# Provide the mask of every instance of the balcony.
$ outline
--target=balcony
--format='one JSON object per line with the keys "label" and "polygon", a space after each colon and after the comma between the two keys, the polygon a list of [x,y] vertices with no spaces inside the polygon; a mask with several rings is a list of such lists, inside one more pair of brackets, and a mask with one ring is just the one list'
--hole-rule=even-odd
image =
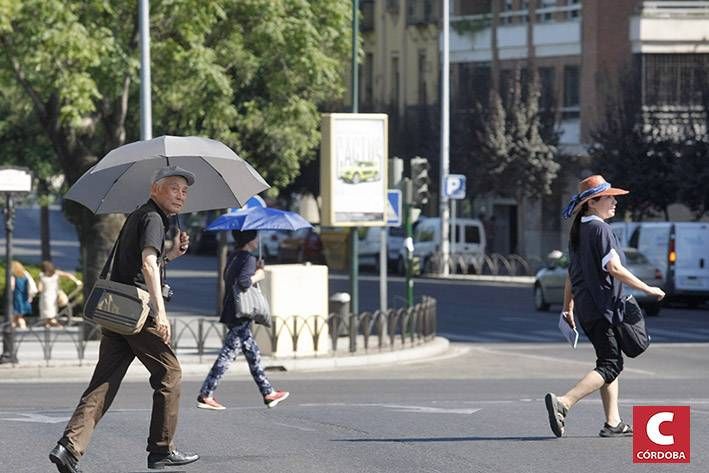
{"label": "balcony", "polygon": [[[559,20],[535,23],[533,29],[533,38],[536,56],[541,58],[562,56],[577,55],[581,54],[581,43],[580,4],[570,4],[572,5],[548,7],[536,10],[537,15],[549,16],[563,19]],[[492,60],[491,39],[492,32],[491,25],[492,18],[489,13],[479,15],[455,16],[451,18],[451,62],[486,62]],[[506,11],[499,14],[497,33],[498,54],[501,60],[526,58],[528,54],[527,45],[527,20],[529,12],[525,10]]]}
{"label": "balcony", "polygon": [[709,1],[644,1],[639,13],[631,18],[629,32],[633,53],[709,53]]}

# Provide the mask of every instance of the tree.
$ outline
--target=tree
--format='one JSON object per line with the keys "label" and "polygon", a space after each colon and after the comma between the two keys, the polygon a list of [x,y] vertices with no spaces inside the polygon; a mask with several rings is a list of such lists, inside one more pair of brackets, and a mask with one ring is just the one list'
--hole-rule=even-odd
{"label": "tree", "polygon": [[608,95],[603,118],[591,134],[593,143],[588,152],[593,159],[593,169],[615,185],[631,190],[630,194],[619,201],[620,213],[626,209],[635,221],[659,213],[669,220],[669,205],[678,202],[684,203],[695,213],[695,218],[701,218],[706,209],[708,189],[706,168],[708,163],[706,125],[699,126],[690,119],[685,121],[681,116],[676,117],[677,122],[672,129],[654,119],[650,112],[643,114],[639,86],[632,73],[624,72],[616,91]]}
{"label": "tree", "polygon": [[[301,162],[312,158],[318,138],[318,103],[341,94],[344,90],[341,70],[349,51],[350,10],[346,2],[335,0],[178,0],[151,2],[151,36],[153,111],[155,134],[198,134],[216,138],[231,146],[254,165],[276,187],[287,185],[297,174]],[[0,0],[0,88],[18,101],[9,106],[13,116],[31,111],[69,185],[108,151],[128,141],[138,140],[138,92],[139,60],[137,2],[106,2],[102,0]],[[90,289],[122,222],[122,216],[95,216],[77,204],[65,202],[65,211],[77,228],[87,285]]]}
{"label": "tree", "polygon": [[527,87],[527,95],[522,93],[523,84],[517,69],[504,105],[499,94],[491,89],[487,111],[478,105],[478,122],[476,126],[477,146],[469,163],[474,166],[473,175],[479,176],[475,185],[481,193],[494,192],[498,194],[516,197],[520,201],[527,197],[534,197],[551,193],[551,185],[558,173],[560,166],[556,160],[558,136],[550,127],[544,125],[539,107],[540,92],[535,73]]}
{"label": "tree", "polygon": [[2,151],[3,163],[7,165],[17,165],[30,169],[36,184],[37,199],[40,205],[40,230],[41,256],[42,260],[51,260],[49,205],[53,201],[55,189],[50,184],[53,176],[60,172],[56,160],[47,158],[55,155],[30,110],[23,114],[12,112],[9,107],[15,101],[0,90],[0,147]]}

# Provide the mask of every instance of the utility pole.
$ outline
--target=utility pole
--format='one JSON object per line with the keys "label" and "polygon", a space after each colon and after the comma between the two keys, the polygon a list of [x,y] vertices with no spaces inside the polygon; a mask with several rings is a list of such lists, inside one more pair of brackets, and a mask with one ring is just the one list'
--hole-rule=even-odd
{"label": "utility pole", "polygon": [[449,0],[443,0],[442,28],[443,32],[442,39],[441,104],[440,180],[439,185],[440,223],[442,262],[443,275],[447,276],[450,272],[449,261],[450,250],[449,219],[449,205],[445,187],[446,177],[449,172],[449,78],[449,30],[450,23]]}
{"label": "utility pole", "polygon": [[[359,12],[359,0],[352,0],[352,41],[351,74],[352,89],[351,93],[352,103],[352,113],[358,113],[358,63],[357,59],[358,47],[359,20],[358,16]],[[350,274],[351,310],[353,314],[359,313],[358,300],[358,273],[359,267],[358,244],[358,227],[351,227],[350,232],[350,263],[351,261]]]}

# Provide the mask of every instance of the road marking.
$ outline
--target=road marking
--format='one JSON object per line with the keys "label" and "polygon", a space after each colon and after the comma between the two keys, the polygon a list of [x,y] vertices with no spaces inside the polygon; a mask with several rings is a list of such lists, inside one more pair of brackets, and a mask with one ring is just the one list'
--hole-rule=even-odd
{"label": "road marking", "polygon": [[[486,352],[492,354],[528,358],[538,360],[547,361],[551,363],[564,363],[588,366],[588,361],[581,361],[571,360],[555,357],[528,354],[512,351],[495,350],[493,349],[482,347],[474,347],[474,349]],[[630,368],[624,368],[624,372],[630,372],[654,376],[657,373],[649,371]]]}
{"label": "road marking", "polygon": [[64,417],[52,417],[40,414],[32,413],[21,413],[16,413],[16,414],[24,417],[6,418],[0,418],[0,421],[26,422],[29,423],[41,423],[50,424],[63,423],[67,422],[70,418],[70,416]]}
{"label": "road marking", "polygon": [[530,333],[524,334],[519,334],[508,332],[491,331],[487,332],[482,332],[481,335],[490,335],[493,339],[504,340],[512,339],[513,340],[519,340],[528,342],[541,341],[550,341],[549,337],[535,336]]}
{"label": "road marking", "polygon": [[317,432],[317,429],[312,429],[284,423],[277,422],[273,422],[273,424],[289,428],[291,428],[303,431],[310,432]]}
{"label": "road marking", "polygon": [[443,408],[423,406],[409,405],[374,403],[307,403],[298,405],[301,407],[352,407],[381,408],[395,411],[396,412],[405,412],[427,414],[461,414],[468,415],[473,414],[481,410],[480,408]]}

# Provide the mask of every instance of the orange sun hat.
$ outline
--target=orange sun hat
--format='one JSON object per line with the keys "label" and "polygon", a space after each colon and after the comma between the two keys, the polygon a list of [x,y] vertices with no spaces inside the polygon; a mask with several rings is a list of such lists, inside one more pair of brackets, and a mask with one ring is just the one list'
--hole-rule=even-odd
{"label": "orange sun hat", "polygon": [[624,195],[630,192],[619,188],[614,188],[600,175],[592,175],[579,182],[579,193],[573,196],[562,214],[563,218],[568,219],[578,210],[582,207],[584,203],[593,198],[611,195]]}

